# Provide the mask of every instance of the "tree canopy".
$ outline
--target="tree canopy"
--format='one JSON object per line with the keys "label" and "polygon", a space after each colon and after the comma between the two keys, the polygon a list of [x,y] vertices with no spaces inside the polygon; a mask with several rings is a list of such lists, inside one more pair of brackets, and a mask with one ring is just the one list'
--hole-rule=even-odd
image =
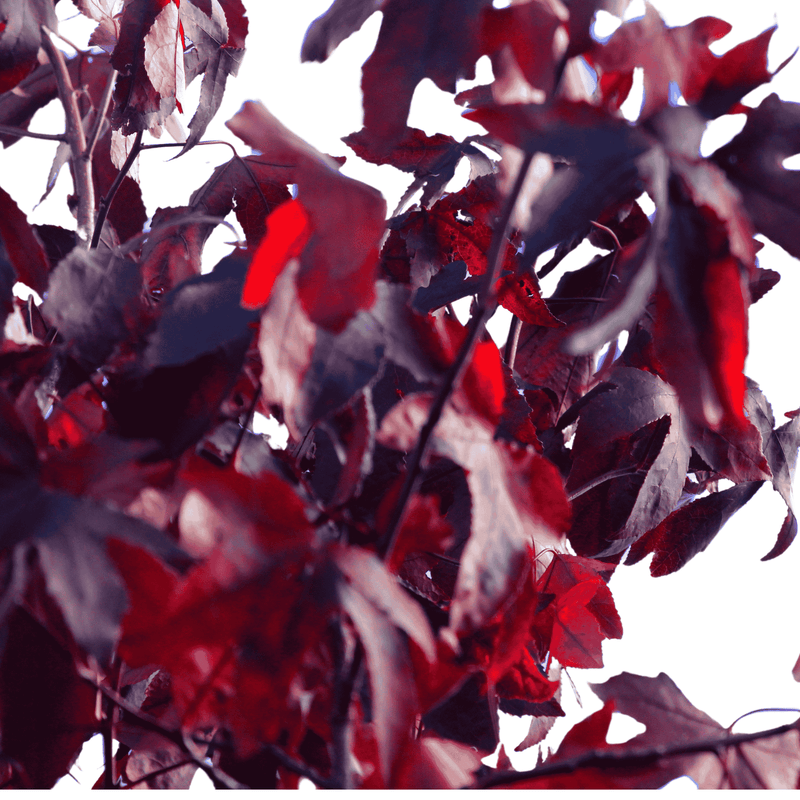
{"label": "tree canopy", "polygon": [[[623,15],[626,0],[526,0],[498,9],[488,0],[338,0],[308,28],[299,58],[322,62],[379,10],[381,33],[362,71],[363,127],[343,139],[355,157],[408,173],[408,190],[396,209],[253,100],[225,123],[240,143],[183,206],[146,211],[132,167],[181,114],[191,121],[176,156],[200,146],[247,49],[260,46],[240,0],[75,0],[79,12],[97,23],[87,50],[64,56],[53,0],[0,1],[0,137],[5,148],[28,136],[58,143],[47,192],[65,164],[72,175],[74,228],[31,223],[6,188],[0,188],[0,731],[0,782],[8,788],[50,788],[67,773],[86,739],[101,733],[106,763],[99,788],[186,788],[199,768],[220,788],[296,788],[303,777],[321,788],[657,788],[685,774],[703,788],[797,788],[800,772],[798,722],[758,733],[734,733],[691,704],[671,678],[622,674],[593,687],[604,707],[578,724],[532,770],[516,771],[502,749],[495,768],[481,762],[498,747],[498,712],[531,719],[521,750],[541,746],[559,716],[566,670],[602,667],[604,641],[624,636],[609,582],[614,571],[649,557],[652,576],[673,574],[708,547],[725,523],[767,483],[786,504],[785,520],[764,549],[764,561],[781,556],[798,534],[791,489],[800,438],[799,411],[776,415],[760,387],[744,374],[750,306],[781,286],[779,273],[758,263],[759,234],[800,258],[800,176],[782,163],[800,151],[800,106],[772,94],[752,108],[746,95],[773,79],[766,56],[774,27],[717,56],[711,48],[731,27],[713,16],[670,28],[651,6],[601,41],[592,31],[598,11]],[[427,78],[487,132],[460,140],[407,126],[413,94]],[[709,122],[734,113],[747,117],[742,132],[707,156],[699,143]],[[211,270],[201,271],[204,246],[221,223],[233,226],[239,244]],[[620,745],[606,741],[614,711],[642,722],[646,731]],[[35,113],[56,98],[65,109],[64,131],[31,131]],[[290,443],[279,449],[252,429],[257,413],[285,423]],[[497,347],[485,325],[500,306],[513,315],[505,343]],[[631,122],[620,111],[639,73],[645,86],[641,114]],[[483,56],[491,60],[492,82],[457,91]],[[586,240],[601,252],[585,264],[564,269],[564,259]],[[462,324],[452,305],[471,297],[470,319]],[[200,80],[198,108],[188,108],[186,86]],[[557,270],[557,289],[544,293],[539,281]]]}

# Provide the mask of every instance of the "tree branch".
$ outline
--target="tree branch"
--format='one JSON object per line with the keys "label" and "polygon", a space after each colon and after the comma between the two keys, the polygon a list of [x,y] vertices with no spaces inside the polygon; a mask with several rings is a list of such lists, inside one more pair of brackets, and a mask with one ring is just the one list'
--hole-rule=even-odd
{"label": "tree branch", "polygon": [[41,43],[53,68],[57,84],[59,97],[65,112],[67,140],[70,146],[72,171],[77,201],[78,240],[82,242],[84,247],[88,247],[93,228],[94,212],[94,190],[91,173],[91,162],[86,153],[86,142],[76,96],[63,55],[50,38],[50,31],[43,25],[41,31]]}
{"label": "tree branch", "polygon": [[50,134],[33,132],[23,128],[0,124],[0,134],[6,134],[21,137],[25,137],[63,142],[67,141],[67,134]]}
{"label": "tree branch", "polygon": [[475,310],[467,328],[467,334],[453,362],[444,377],[443,382],[434,400],[425,423],[421,429],[417,443],[409,461],[405,480],[386,530],[378,547],[378,552],[385,560],[389,560],[405,511],[406,506],[416,486],[431,437],[447,402],[469,361],[486,323],[496,308],[495,287],[500,271],[512,213],[534,155],[533,153],[526,153],[511,191],[507,197],[501,216],[495,228],[487,255],[488,268]]}
{"label": "tree branch", "polygon": [[94,122],[88,138],[85,150],[85,158],[89,161],[91,161],[94,149],[101,133],[107,110],[110,103],[115,81],[118,74],[116,70],[112,70],[108,78],[100,103],[99,107],[96,111]]}
{"label": "tree branch", "polygon": [[732,734],[714,739],[708,739],[686,744],[680,743],[642,748],[625,748],[621,746],[616,750],[593,750],[575,757],[544,764],[534,769],[520,772],[510,771],[497,772],[478,781],[476,785],[464,788],[484,789],[554,775],[570,773],[583,768],[629,768],[643,765],[665,758],[704,752],[712,752],[718,754],[729,747],[781,735],[793,730],[798,730],[798,722],[793,722],[770,730],[752,733]]}
{"label": "tree branch", "polygon": [[90,249],[95,249],[99,244],[103,227],[111,204],[124,178],[130,169],[142,146],[142,141],[143,131],[137,131],[133,144],[127,158],[111,186],[108,192],[101,200],[99,205],[98,214],[91,240]]}

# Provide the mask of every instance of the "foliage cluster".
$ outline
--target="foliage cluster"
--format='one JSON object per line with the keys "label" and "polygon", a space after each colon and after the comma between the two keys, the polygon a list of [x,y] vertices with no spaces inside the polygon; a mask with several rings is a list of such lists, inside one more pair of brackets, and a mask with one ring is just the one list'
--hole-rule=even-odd
{"label": "foliage cluster", "polygon": [[[601,42],[590,33],[597,11],[624,12],[625,0],[528,0],[497,9],[487,0],[337,0],[309,29],[300,56],[321,62],[377,10],[383,15],[375,50],[363,66],[364,127],[344,140],[358,157],[409,173],[409,192],[391,217],[378,190],[343,175],[339,163],[290,132],[259,103],[248,103],[227,125],[254,153],[221,163],[183,208],[159,208],[149,220],[130,169],[152,134],[184,110],[186,85],[201,78],[200,100],[181,153],[199,145],[244,54],[249,22],[241,0],[75,0],[79,11],[97,22],[90,49],[67,60],[57,46],[53,0],[0,1],[0,137],[7,148],[25,135],[58,141],[50,186],[64,163],[71,169],[76,230],[30,223],[8,193],[0,188],[0,568],[0,779],[6,787],[50,788],[70,767],[83,742],[99,731],[105,742],[104,787],[186,788],[198,768],[226,787],[296,787],[302,776],[325,788],[656,788],[683,774],[707,788],[798,787],[800,740],[796,724],[756,734],[733,734],[691,705],[669,678],[622,674],[595,688],[605,707],[575,727],[537,769],[515,773],[502,755],[496,769],[480,763],[497,746],[498,710],[532,719],[522,749],[539,745],[559,715],[562,670],[602,666],[602,641],[623,635],[608,581],[616,568],[652,555],[652,575],[673,573],[708,546],[725,522],[767,482],[786,500],[786,518],[764,558],[780,556],[798,532],[790,489],[800,435],[797,412],[781,424],[758,386],[744,376],[748,308],[779,283],[779,274],[758,265],[759,232],[800,258],[800,176],[781,163],[800,150],[800,107],[772,95],[752,109],[741,100],[772,77],[766,65],[771,29],[717,57],[710,48],[731,26],[711,16],[670,29],[652,8]],[[493,81],[454,96],[488,133],[461,141],[407,127],[412,95],[423,78],[452,94],[482,56],[492,59]],[[203,248],[212,230],[233,212],[245,239],[207,275],[199,273]],[[742,132],[707,158],[698,153],[707,122],[733,113],[747,114]],[[565,273],[553,294],[543,297],[538,281],[586,238],[604,253]],[[28,130],[35,112],[57,97],[65,108],[66,131],[41,135]],[[289,430],[289,446],[279,451],[251,429],[255,413],[276,416]],[[646,731],[623,745],[605,741],[614,709],[645,723]],[[484,330],[498,304],[514,314],[502,353]],[[619,113],[641,68],[646,100],[635,124]],[[473,297],[469,323],[458,322],[452,303]],[[458,192],[447,188],[463,160],[470,177]],[[45,299],[21,301],[11,291],[18,281]]]}

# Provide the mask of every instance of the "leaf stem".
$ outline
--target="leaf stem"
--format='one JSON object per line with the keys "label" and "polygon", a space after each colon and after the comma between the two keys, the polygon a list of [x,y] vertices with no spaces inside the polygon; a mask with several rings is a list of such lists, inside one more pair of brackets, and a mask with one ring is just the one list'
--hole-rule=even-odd
{"label": "leaf stem", "polygon": [[468,325],[466,336],[453,362],[445,374],[442,384],[433,402],[426,421],[420,432],[417,443],[409,461],[405,479],[387,528],[378,547],[378,553],[385,560],[389,560],[405,511],[406,506],[417,485],[424,459],[434,430],[452,393],[469,361],[486,323],[496,308],[496,284],[500,271],[512,213],[534,155],[532,152],[526,152],[513,186],[505,201],[501,216],[495,228],[487,254],[488,269],[471,319]]}
{"label": "leaf stem", "polygon": [[45,26],[41,26],[41,43],[53,68],[57,84],[59,97],[65,112],[67,140],[70,146],[72,170],[78,204],[77,208],[78,238],[88,248],[94,219],[94,189],[91,173],[91,160],[87,157],[86,142],[76,96],[63,54],[53,43],[50,37],[50,32]]}

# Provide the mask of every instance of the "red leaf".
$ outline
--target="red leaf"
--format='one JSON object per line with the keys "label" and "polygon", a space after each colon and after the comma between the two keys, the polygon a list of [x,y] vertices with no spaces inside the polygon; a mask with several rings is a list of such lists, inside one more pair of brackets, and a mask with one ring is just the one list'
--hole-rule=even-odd
{"label": "red leaf", "polygon": [[299,200],[308,217],[309,239],[300,256],[300,267],[297,278],[298,295],[311,321],[331,331],[340,332],[359,309],[369,307],[374,299],[374,283],[379,247],[384,230],[385,204],[377,190],[339,174],[336,164],[290,132],[260,104],[248,103],[228,124],[229,128],[252,147],[258,149],[269,162],[294,166],[287,178],[297,183]]}
{"label": "red leaf", "polygon": [[308,216],[299,200],[292,200],[281,205],[268,217],[266,233],[252,259],[243,291],[242,298],[243,307],[253,309],[264,306],[269,300],[275,280],[288,261],[301,253],[310,235]]}

